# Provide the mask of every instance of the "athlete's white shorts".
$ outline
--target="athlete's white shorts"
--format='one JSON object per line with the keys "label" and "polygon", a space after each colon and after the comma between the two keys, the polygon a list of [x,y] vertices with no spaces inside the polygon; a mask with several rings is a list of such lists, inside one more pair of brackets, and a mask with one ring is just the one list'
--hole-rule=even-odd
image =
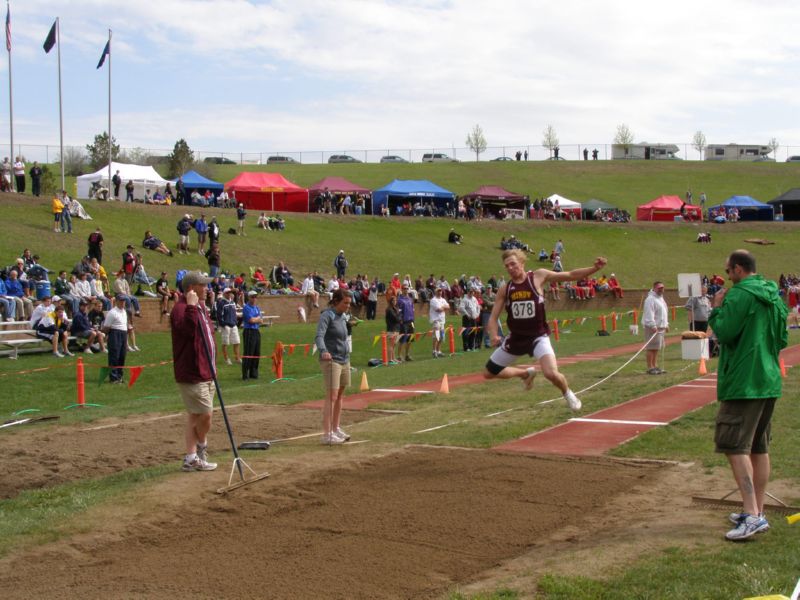
{"label": "athlete's white shorts", "polygon": [[[551,355],[555,356],[554,350],[551,344],[549,335],[543,335],[532,340],[532,354],[534,359],[538,361],[543,357],[547,355]],[[506,367],[511,365],[523,355],[518,355],[512,354],[504,349],[504,343],[492,353],[489,360],[499,366]]]}

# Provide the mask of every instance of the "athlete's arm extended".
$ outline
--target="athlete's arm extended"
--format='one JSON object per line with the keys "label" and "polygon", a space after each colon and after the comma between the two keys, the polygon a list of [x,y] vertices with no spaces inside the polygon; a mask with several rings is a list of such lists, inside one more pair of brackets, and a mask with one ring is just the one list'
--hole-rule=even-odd
{"label": "athlete's arm extended", "polygon": [[534,283],[537,289],[537,292],[542,293],[544,284],[552,282],[575,281],[593,274],[599,271],[605,267],[607,263],[607,259],[603,257],[597,257],[594,262],[593,266],[571,270],[564,272],[557,272],[545,269],[539,269],[534,272]]}

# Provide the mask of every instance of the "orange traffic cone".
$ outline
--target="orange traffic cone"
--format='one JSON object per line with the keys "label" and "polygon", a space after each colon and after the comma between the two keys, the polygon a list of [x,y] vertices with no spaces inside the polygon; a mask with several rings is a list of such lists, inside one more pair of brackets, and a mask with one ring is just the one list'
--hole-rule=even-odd
{"label": "orange traffic cone", "polygon": [[366,371],[363,371],[360,386],[360,392],[366,392],[370,390],[368,383]]}
{"label": "orange traffic cone", "polygon": [[707,374],[706,362],[704,357],[701,357],[698,372],[699,376],[703,376]]}
{"label": "orange traffic cone", "polygon": [[786,366],[783,358],[779,358],[780,371],[782,378],[786,378],[787,374],[786,373]]}
{"label": "orange traffic cone", "polygon": [[449,389],[448,378],[447,374],[444,374],[442,380],[440,388],[439,393],[445,394],[449,394],[450,393]]}

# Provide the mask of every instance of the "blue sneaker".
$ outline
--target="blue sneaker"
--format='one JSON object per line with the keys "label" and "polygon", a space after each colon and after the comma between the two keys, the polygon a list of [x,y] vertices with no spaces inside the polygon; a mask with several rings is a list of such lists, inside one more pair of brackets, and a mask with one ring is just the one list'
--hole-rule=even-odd
{"label": "blue sneaker", "polygon": [[736,527],[726,533],[726,539],[733,541],[738,541],[747,539],[756,534],[767,529],[769,525],[768,521],[763,516],[753,516],[746,513],[741,513],[739,521]]}
{"label": "blue sneaker", "polygon": [[[738,525],[743,513],[732,512],[734,513],[730,513],[728,517],[729,521],[735,525]],[[766,532],[770,528],[768,523],[767,526],[759,532],[761,533]],[[758,516],[766,519],[765,514],[761,512]]]}

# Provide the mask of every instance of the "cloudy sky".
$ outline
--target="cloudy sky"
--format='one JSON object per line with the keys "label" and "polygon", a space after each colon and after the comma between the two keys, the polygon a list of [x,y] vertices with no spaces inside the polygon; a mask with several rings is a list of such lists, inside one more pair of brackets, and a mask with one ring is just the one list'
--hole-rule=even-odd
{"label": "cloudy sky", "polygon": [[[278,152],[461,147],[472,125],[481,124],[490,146],[541,146],[543,128],[552,123],[562,145],[611,143],[618,123],[627,123],[638,141],[690,144],[695,131],[702,130],[710,143],[765,143],[774,136],[782,144],[800,146],[800,83],[798,76],[800,4],[795,1],[696,0],[655,3],[634,1],[444,0],[11,0],[15,143],[58,145],[57,52],[45,54],[41,46],[55,17],[60,17],[65,136],[66,144],[84,145],[107,126],[107,67],[95,69],[111,28],[113,134],[122,147],[169,148],[181,137],[195,150],[213,152]],[[8,93],[0,93],[0,139],[8,139]],[[7,81],[8,60],[1,58],[0,69]]]}

